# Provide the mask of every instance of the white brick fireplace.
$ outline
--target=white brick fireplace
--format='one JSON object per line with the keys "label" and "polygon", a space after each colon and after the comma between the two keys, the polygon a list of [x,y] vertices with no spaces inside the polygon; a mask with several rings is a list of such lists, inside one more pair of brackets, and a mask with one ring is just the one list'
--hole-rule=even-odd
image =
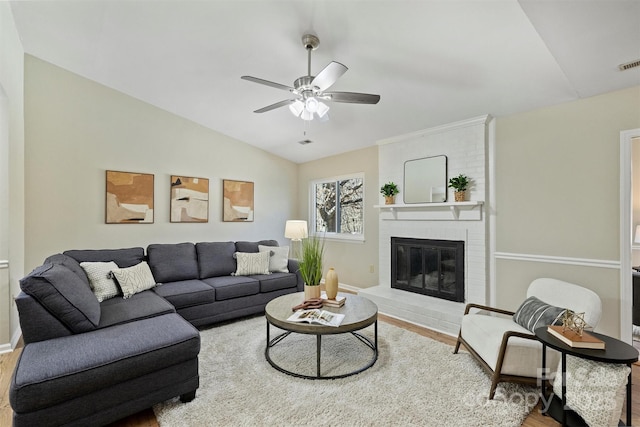
{"label": "white brick fireplace", "polygon": [[[489,197],[488,172],[489,127],[490,116],[480,117],[379,142],[379,186],[390,181],[397,183],[401,191],[392,207],[386,207],[382,198],[375,208],[379,210],[379,285],[359,292],[376,303],[380,312],[453,335],[457,334],[465,304],[471,302],[485,304],[489,302],[489,222],[487,214]],[[459,303],[391,288],[391,237],[451,240],[463,241],[465,246],[465,303]],[[446,155],[448,164],[447,179],[462,173],[471,178],[472,186],[467,192],[467,202],[454,202],[452,190],[448,190],[447,203],[404,204],[402,200],[404,163],[409,160],[441,155]]]}

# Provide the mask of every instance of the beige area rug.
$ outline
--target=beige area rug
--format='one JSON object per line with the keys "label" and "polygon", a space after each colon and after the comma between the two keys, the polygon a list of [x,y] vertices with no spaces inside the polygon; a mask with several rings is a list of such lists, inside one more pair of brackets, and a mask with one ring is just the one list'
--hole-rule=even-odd
{"label": "beige area rug", "polygon": [[[233,322],[201,331],[202,347],[200,354],[200,385],[194,401],[184,404],[175,399],[153,407],[161,427],[186,426],[398,426],[520,426],[536,403],[538,396],[535,388],[503,383],[499,387],[494,400],[487,400],[490,379],[467,353],[452,355],[452,347],[383,322],[379,322],[379,358],[373,367],[355,376],[331,380],[310,380],[293,377],[277,371],[265,360],[266,320],[261,316]],[[337,375],[362,365],[371,357],[372,351],[350,334],[323,337],[322,358],[323,375]],[[313,375],[315,367],[315,336],[291,334],[273,348],[272,358],[289,368]],[[363,335],[373,337],[373,326],[362,331]],[[272,327],[272,339],[278,330]]]}

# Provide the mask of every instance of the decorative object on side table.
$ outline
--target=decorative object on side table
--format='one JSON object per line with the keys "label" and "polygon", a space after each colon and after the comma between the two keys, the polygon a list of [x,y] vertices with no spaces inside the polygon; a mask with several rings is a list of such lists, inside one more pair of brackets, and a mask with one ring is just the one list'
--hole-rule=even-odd
{"label": "decorative object on side table", "polygon": [[465,200],[465,193],[470,183],[470,179],[464,174],[461,174],[456,177],[449,179],[448,187],[453,188],[454,192],[455,201],[460,202]]}
{"label": "decorative object on side table", "polygon": [[338,290],[338,277],[333,267],[330,267],[325,276],[325,287],[327,299],[331,300],[335,300]]}
{"label": "decorative object on side table", "polygon": [[394,182],[389,182],[385,184],[380,188],[381,195],[382,193],[385,198],[385,204],[394,204],[395,200],[395,195],[396,195],[400,192],[397,186]]}
{"label": "decorative object on side table", "polygon": [[324,249],[324,240],[314,236],[310,236],[302,241],[302,256],[299,265],[301,275],[304,282],[304,289],[305,300],[320,298],[320,283],[322,276],[322,268]]}

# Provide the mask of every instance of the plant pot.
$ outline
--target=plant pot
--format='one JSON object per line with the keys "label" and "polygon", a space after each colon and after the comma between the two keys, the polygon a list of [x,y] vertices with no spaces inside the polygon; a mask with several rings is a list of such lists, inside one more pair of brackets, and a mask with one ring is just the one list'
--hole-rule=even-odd
{"label": "plant pot", "polygon": [[337,274],[333,268],[329,268],[326,274],[325,279],[325,291],[328,299],[335,299],[337,295],[338,289],[338,278]]}
{"label": "plant pot", "polygon": [[312,286],[304,284],[304,299],[307,300],[311,299],[320,298],[321,297],[321,293],[320,286],[318,285]]}
{"label": "plant pot", "polygon": [[455,191],[454,193],[454,197],[456,202],[460,202],[465,201],[465,191]]}
{"label": "plant pot", "polygon": [[384,196],[386,205],[393,204],[395,203],[395,196]]}

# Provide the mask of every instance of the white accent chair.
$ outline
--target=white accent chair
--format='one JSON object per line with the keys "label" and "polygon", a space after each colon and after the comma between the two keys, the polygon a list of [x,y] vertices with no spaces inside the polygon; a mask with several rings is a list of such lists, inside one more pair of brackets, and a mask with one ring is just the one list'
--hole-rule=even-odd
{"label": "white accent chair", "polygon": [[[489,399],[493,399],[497,384],[504,381],[536,385],[542,360],[542,346],[532,332],[512,320],[514,312],[471,303],[466,307],[454,353],[457,353],[462,343],[492,378]],[[527,298],[533,296],[548,304],[562,308],[567,308],[577,313],[585,312],[584,319],[590,327],[595,328],[601,317],[601,300],[595,292],[580,286],[551,278],[538,278],[530,284],[527,291]],[[559,361],[559,353],[548,348],[546,366],[554,369]]]}

